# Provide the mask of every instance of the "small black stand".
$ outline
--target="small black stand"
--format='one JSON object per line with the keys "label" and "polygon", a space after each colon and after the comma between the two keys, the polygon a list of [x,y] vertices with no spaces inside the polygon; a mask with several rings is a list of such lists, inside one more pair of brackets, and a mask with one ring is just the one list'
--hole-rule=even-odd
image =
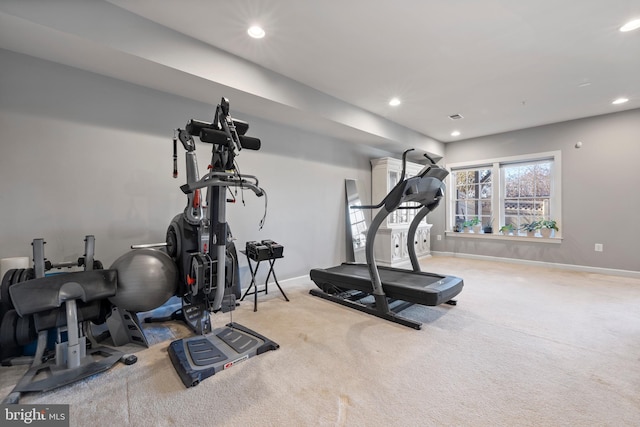
{"label": "small black stand", "polygon": [[[240,252],[246,255],[252,279],[250,285],[243,296],[241,297],[240,301],[243,301],[247,295],[254,295],[254,312],[257,312],[257,294],[263,292],[268,295],[268,283],[269,279],[273,274],[274,282],[287,302],[289,300],[279,284],[274,270],[274,266],[276,259],[283,258],[282,254],[279,256],[272,254],[267,258],[258,258],[251,255],[245,250],[241,250]],[[265,286],[264,290],[258,290],[256,282],[256,276],[260,263],[265,260],[268,261],[270,266],[268,274],[265,280]],[[252,265],[253,260],[256,264],[254,269]],[[252,288],[256,289],[252,292],[250,292]]]}

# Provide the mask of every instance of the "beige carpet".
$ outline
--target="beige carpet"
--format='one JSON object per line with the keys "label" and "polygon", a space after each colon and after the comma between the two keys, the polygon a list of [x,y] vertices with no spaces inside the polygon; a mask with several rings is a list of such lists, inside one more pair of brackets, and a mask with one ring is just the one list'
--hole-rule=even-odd
{"label": "beige carpet", "polygon": [[[258,312],[253,312],[251,303],[242,303],[232,319],[280,343],[281,349],[251,359],[206,380],[195,388],[185,389],[171,364],[166,349],[172,337],[187,336],[187,329],[176,322],[153,326],[148,335],[159,342],[137,353],[139,362],[131,366],[118,365],[106,373],[49,393],[24,395],[20,403],[70,403],[71,425],[160,426],[512,426],[640,426],[640,280],[627,278],[438,256],[424,261],[425,270],[463,277],[466,289],[458,296],[458,306],[413,307],[404,314],[425,323],[419,332],[308,295],[312,282],[284,285],[291,302],[285,302],[275,288],[259,298]],[[24,368],[1,368],[0,394],[8,394]],[[216,327],[228,322],[228,315],[215,315]]]}

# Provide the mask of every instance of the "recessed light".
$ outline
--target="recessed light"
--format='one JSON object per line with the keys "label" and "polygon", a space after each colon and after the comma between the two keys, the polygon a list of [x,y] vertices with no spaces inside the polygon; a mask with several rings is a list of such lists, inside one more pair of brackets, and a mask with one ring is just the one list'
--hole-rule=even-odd
{"label": "recessed light", "polygon": [[401,103],[400,99],[396,98],[392,98],[389,102],[389,105],[392,106],[397,106],[401,104]]}
{"label": "recessed light", "polygon": [[634,30],[640,28],[640,19],[636,19],[631,21],[630,21],[623,25],[619,30],[622,32],[626,32]]}
{"label": "recessed light", "polygon": [[611,103],[614,105],[622,104],[627,102],[630,100],[627,98],[622,97],[617,99],[616,99]]}
{"label": "recessed light", "polygon": [[265,32],[261,27],[257,26],[251,26],[247,31],[249,35],[253,38],[260,39],[264,37],[266,33]]}
{"label": "recessed light", "polygon": [[454,131],[451,134],[451,136],[455,137],[460,136],[461,132],[460,134],[460,131],[456,131],[458,130]]}

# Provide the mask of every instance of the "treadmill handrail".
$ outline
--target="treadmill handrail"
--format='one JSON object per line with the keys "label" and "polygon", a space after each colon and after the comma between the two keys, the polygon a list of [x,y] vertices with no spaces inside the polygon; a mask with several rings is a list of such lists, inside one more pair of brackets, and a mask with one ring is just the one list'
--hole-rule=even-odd
{"label": "treadmill handrail", "polygon": [[367,263],[374,297],[378,306],[379,311],[384,312],[390,312],[388,302],[384,291],[382,285],[374,254],[374,243],[377,232],[382,223],[390,213],[384,205],[378,212],[373,219],[366,236],[365,253]]}
{"label": "treadmill handrail", "polygon": [[407,233],[407,246],[408,252],[412,267],[414,272],[420,272],[421,268],[418,261],[415,248],[415,237],[419,224],[426,216],[433,209],[428,206],[424,206],[414,217],[410,225],[409,229]]}
{"label": "treadmill handrail", "polygon": [[385,201],[384,198],[379,204],[375,205],[354,205],[350,206],[350,209],[376,209],[382,207]]}
{"label": "treadmill handrail", "polygon": [[415,236],[419,222],[432,210],[438,205],[444,193],[442,180],[449,172],[434,165],[422,174],[398,182],[380,204],[374,206],[364,205],[359,208],[381,208],[374,217],[366,235],[365,253],[376,303],[382,305],[383,311],[388,311],[388,305],[382,285],[374,253],[374,244],[378,229],[390,213],[399,208],[406,200],[426,192],[434,192],[432,201],[427,204],[420,200],[415,200],[423,206],[423,207],[414,218],[410,226],[407,238],[407,248],[410,255],[413,271],[421,271],[415,252]]}

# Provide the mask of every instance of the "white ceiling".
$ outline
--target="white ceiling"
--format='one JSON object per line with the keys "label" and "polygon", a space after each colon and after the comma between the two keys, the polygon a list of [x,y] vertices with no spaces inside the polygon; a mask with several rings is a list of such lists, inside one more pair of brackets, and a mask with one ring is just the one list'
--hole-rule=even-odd
{"label": "white ceiling", "polygon": [[[0,47],[32,55],[205,101],[216,102],[201,93],[210,89],[228,89],[227,94],[217,91],[213,97],[237,97],[246,113],[282,121],[295,121],[297,126],[354,140],[432,139],[447,142],[640,107],[640,30],[624,33],[617,30],[624,22],[640,17],[640,0],[461,0],[439,1],[415,0],[183,0],[179,1],[133,0],[85,1],[77,0],[0,0]],[[268,33],[261,41],[248,38],[246,30],[252,23],[259,23]],[[631,99],[625,105],[611,105],[613,99],[623,96]],[[399,107],[389,107],[388,100],[395,96],[403,100]],[[449,120],[451,114],[463,114],[463,120]],[[454,129],[462,133],[457,139],[450,135]]]}

